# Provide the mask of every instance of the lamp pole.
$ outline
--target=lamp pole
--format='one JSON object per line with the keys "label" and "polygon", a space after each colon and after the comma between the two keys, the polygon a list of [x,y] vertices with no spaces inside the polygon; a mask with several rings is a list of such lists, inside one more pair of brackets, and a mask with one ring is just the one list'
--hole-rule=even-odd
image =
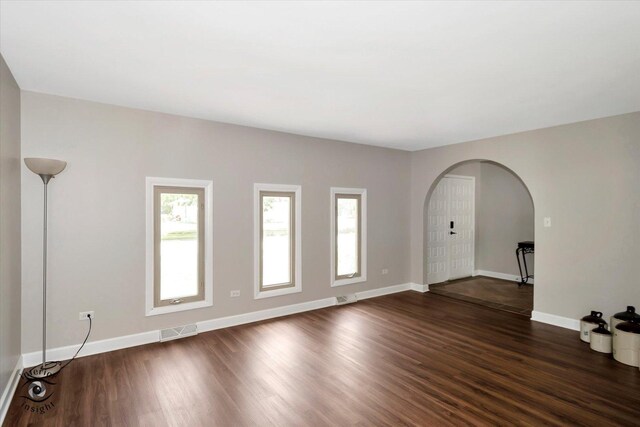
{"label": "lamp pole", "polygon": [[24,160],[26,165],[29,169],[40,177],[43,183],[44,196],[43,211],[43,242],[42,251],[43,255],[42,284],[43,299],[42,312],[42,346],[42,363],[30,369],[26,374],[32,378],[45,378],[53,375],[60,371],[61,367],[60,362],[53,361],[48,363],[46,358],[47,324],[47,266],[48,244],[48,185],[51,179],[64,170],[66,166],[66,162],[52,159],[34,158],[25,158]]}
{"label": "lamp pole", "polygon": [[44,184],[44,203],[43,226],[43,307],[42,311],[43,319],[43,332],[42,341],[43,345],[42,354],[42,371],[46,369],[45,362],[46,364],[46,346],[47,330],[46,326],[47,322],[46,312],[47,304],[47,242],[48,227],[47,225],[48,215],[48,183],[53,176],[51,175],[40,174]]}

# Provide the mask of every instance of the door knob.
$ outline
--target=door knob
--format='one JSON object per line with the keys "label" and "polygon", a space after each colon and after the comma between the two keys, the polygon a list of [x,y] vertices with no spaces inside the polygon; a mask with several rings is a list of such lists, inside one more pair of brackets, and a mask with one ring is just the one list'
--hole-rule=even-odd
{"label": "door knob", "polygon": [[450,230],[450,235],[458,234],[456,233],[458,232],[451,231]]}

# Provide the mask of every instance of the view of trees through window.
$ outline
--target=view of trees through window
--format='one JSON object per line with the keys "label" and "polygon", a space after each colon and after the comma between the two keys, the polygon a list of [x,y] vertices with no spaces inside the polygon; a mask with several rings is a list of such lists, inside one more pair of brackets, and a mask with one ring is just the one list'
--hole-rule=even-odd
{"label": "view of trees through window", "polygon": [[198,204],[198,194],[161,193],[160,198],[161,222],[161,281],[160,296],[162,300],[193,296],[198,294]]}
{"label": "view of trees through window", "polygon": [[291,275],[292,249],[291,210],[292,196],[282,196],[262,195],[262,266],[262,286],[266,287],[292,283]]}
{"label": "view of trees through window", "polygon": [[337,197],[336,204],[337,212],[336,216],[337,236],[336,246],[337,260],[337,276],[345,276],[354,274],[359,272],[359,256],[358,252],[359,244],[358,227],[359,215],[358,211],[359,207],[359,199],[350,197]]}

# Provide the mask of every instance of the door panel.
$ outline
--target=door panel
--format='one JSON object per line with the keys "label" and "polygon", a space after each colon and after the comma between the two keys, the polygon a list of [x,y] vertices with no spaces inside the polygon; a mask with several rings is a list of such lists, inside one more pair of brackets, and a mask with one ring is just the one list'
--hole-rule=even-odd
{"label": "door panel", "polygon": [[[437,185],[433,192],[428,205],[427,244],[427,284],[439,283],[447,280],[471,276],[473,272],[474,258],[474,220],[475,180],[467,178],[453,177],[444,176]],[[450,228],[452,220],[454,227]]]}
{"label": "door panel", "polygon": [[448,268],[448,224],[447,220],[448,216],[448,184],[446,179],[441,179],[432,194],[428,205],[427,246],[427,283],[438,283],[448,280],[449,275]]}
{"label": "door panel", "polygon": [[449,247],[450,257],[449,279],[454,279],[464,277],[468,277],[473,274],[474,246],[474,180],[463,178],[455,178],[447,178],[449,190],[449,216],[451,221],[455,221],[453,230],[456,234],[449,235]]}

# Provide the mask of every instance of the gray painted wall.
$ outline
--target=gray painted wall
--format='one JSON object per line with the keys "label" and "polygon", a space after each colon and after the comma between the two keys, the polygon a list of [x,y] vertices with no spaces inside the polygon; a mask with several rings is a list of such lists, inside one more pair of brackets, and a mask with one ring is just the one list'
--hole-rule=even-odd
{"label": "gray painted wall", "polygon": [[[535,208],[536,268],[534,307],[536,311],[577,319],[590,309],[598,309],[608,315],[618,312],[628,304],[640,305],[640,288],[638,284],[637,261],[640,257],[640,112],[638,112],[622,115],[414,152],[411,159],[411,280],[417,282],[423,280],[423,215],[425,199],[435,180],[451,166],[466,160],[485,159],[501,163],[516,173],[530,189]],[[551,217],[553,227],[543,228],[543,217]]]}
{"label": "gray painted wall", "polygon": [[[481,200],[476,210],[479,237],[477,248],[476,269],[519,276],[515,251],[518,241],[534,240],[534,208],[532,200],[526,188],[521,181],[506,169],[488,162],[482,162],[480,185]],[[534,260],[532,255],[527,255],[527,264],[533,273]]]}
{"label": "gray painted wall", "polygon": [[[507,169],[491,162],[479,161],[460,164],[446,173],[457,175],[472,176],[476,178],[475,207],[475,269],[518,276],[519,272],[515,255],[515,249],[519,241],[534,239],[534,206],[528,191],[520,179]],[[533,273],[534,261],[534,255],[527,255],[527,265]]]}
{"label": "gray painted wall", "polygon": [[20,90],[2,56],[0,56],[0,394],[4,390],[21,353],[21,239],[20,230],[21,226],[20,167],[21,162],[20,141]]}
{"label": "gray painted wall", "polygon": [[[23,91],[22,96],[22,155],[58,158],[68,161],[68,168],[50,184],[50,218],[49,343],[52,348],[82,342],[87,324],[78,321],[78,311],[95,310],[95,327],[90,340],[98,340],[349,293],[408,282],[409,270],[409,226],[410,152],[326,140],[167,115]],[[214,307],[145,318],[145,176],[210,179],[214,181]],[[302,293],[259,300],[253,300],[253,183],[302,184],[302,234],[303,270]],[[336,288],[330,288],[329,244],[330,186],[368,188],[368,282]],[[41,181],[23,167],[23,352],[39,350],[40,305]],[[241,289],[241,298],[228,298],[232,289]],[[389,269],[388,275],[380,274],[383,268]]]}
{"label": "gray painted wall", "polygon": [[[640,305],[640,290],[634,265],[640,254],[640,166],[640,112],[410,153],[210,122],[40,94],[22,92],[22,156],[42,156],[66,159],[70,166],[51,184],[51,269],[49,342],[54,347],[78,343],[83,338],[85,325],[77,320],[78,311],[96,310],[96,321],[92,341],[406,282],[423,282],[423,212],[425,199],[434,181],[452,165],[474,159],[485,159],[501,163],[521,177],[531,193],[535,207],[536,275],[534,310],[577,319],[593,307],[610,314],[629,304]],[[144,176],[214,179],[214,307],[153,317],[144,317]],[[254,182],[302,184],[303,208],[303,293],[255,301],[252,297],[252,186]],[[329,190],[331,186],[366,187],[369,195],[369,281],[344,288],[329,288]],[[22,346],[24,353],[39,349],[41,186],[39,179],[22,167],[22,232],[23,251]],[[231,289],[241,289],[241,298],[229,299]],[[552,218],[552,228],[541,226],[545,215]],[[389,268],[389,275],[381,275],[382,268]]]}

